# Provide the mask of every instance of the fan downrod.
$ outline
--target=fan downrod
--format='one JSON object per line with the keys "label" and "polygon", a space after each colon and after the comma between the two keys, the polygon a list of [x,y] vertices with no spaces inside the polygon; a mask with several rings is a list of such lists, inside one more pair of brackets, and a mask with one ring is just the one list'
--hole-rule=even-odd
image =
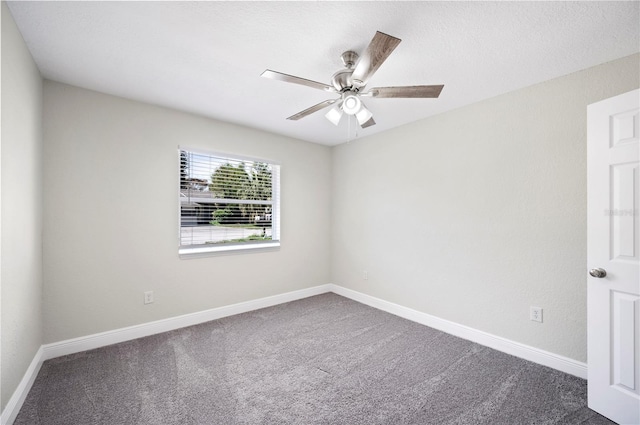
{"label": "fan downrod", "polygon": [[346,68],[338,71],[332,76],[331,83],[336,90],[341,93],[350,90],[357,92],[358,89],[353,87],[352,76],[353,68],[359,57],[358,54],[352,51],[346,51],[341,55],[341,59]]}

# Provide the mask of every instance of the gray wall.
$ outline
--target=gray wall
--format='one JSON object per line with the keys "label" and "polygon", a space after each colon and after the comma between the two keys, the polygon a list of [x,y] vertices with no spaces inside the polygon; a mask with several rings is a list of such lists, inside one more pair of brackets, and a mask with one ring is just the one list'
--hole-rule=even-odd
{"label": "gray wall", "polygon": [[[44,269],[45,281],[44,330],[47,343],[152,321],[328,283],[330,272],[330,236],[328,230],[330,211],[330,148],[57,83],[44,81],[44,179]],[[204,258],[180,260],[177,251],[178,219],[177,196],[179,177],[178,145],[210,151],[218,151],[274,160],[281,163],[281,247],[279,251],[226,255]],[[155,291],[155,303],[143,306],[143,291]]]}
{"label": "gray wall", "polygon": [[[333,150],[332,281],[337,284],[417,310],[580,361],[586,361],[586,108],[589,104],[639,87],[639,55],[634,55],[523,89],[337,147]],[[529,306],[544,308],[544,324],[529,321]],[[368,280],[363,279],[363,270],[368,270]]]}
{"label": "gray wall", "polygon": [[42,343],[42,117],[42,79],[11,16],[6,4],[2,1],[1,8],[2,71],[1,156],[1,253],[0,262],[1,302],[1,409],[5,407]]}

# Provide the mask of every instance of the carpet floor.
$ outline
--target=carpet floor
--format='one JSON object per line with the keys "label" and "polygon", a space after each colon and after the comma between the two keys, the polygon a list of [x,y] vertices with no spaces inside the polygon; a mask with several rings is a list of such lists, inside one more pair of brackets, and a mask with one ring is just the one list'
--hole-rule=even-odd
{"label": "carpet floor", "polygon": [[497,351],[386,313],[330,293],[110,346],[49,360],[44,363],[14,425],[125,425],[342,424],[346,425],[455,424],[515,425],[520,424],[613,424],[586,407],[586,381]]}

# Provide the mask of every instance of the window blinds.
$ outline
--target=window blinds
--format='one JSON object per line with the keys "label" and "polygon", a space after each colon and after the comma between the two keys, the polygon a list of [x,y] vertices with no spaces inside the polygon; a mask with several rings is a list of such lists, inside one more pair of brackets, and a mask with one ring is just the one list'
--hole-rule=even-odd
{"label": "window blinds", "polygon": [[279,240],[279,165],[272,163],[227,156],[212,155],[180,149],[180,187],[179,191],[180,213],[180,248],[189,247],[217,247],[233,245],[251,245],[269,243]]}

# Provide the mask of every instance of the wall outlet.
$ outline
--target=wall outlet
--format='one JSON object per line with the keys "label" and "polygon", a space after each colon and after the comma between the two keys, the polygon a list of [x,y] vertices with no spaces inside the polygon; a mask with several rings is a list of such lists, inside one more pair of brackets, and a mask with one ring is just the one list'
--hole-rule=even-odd
{"label": "wall outlet", "polygon": [[530,320],[542,323],[543,321],[543,309],[539,307],[530,306]]}
{"label": "wall outlet", "polygon": [[145,292],[144,293],[144,304],[149,304],[154,302],[154,295],[153,291],[147,291]]}
{"label": "wall outlet", "polygon": [[364,270],[366,271],[363,271],[363,280],[368,280],[368,271]]}

